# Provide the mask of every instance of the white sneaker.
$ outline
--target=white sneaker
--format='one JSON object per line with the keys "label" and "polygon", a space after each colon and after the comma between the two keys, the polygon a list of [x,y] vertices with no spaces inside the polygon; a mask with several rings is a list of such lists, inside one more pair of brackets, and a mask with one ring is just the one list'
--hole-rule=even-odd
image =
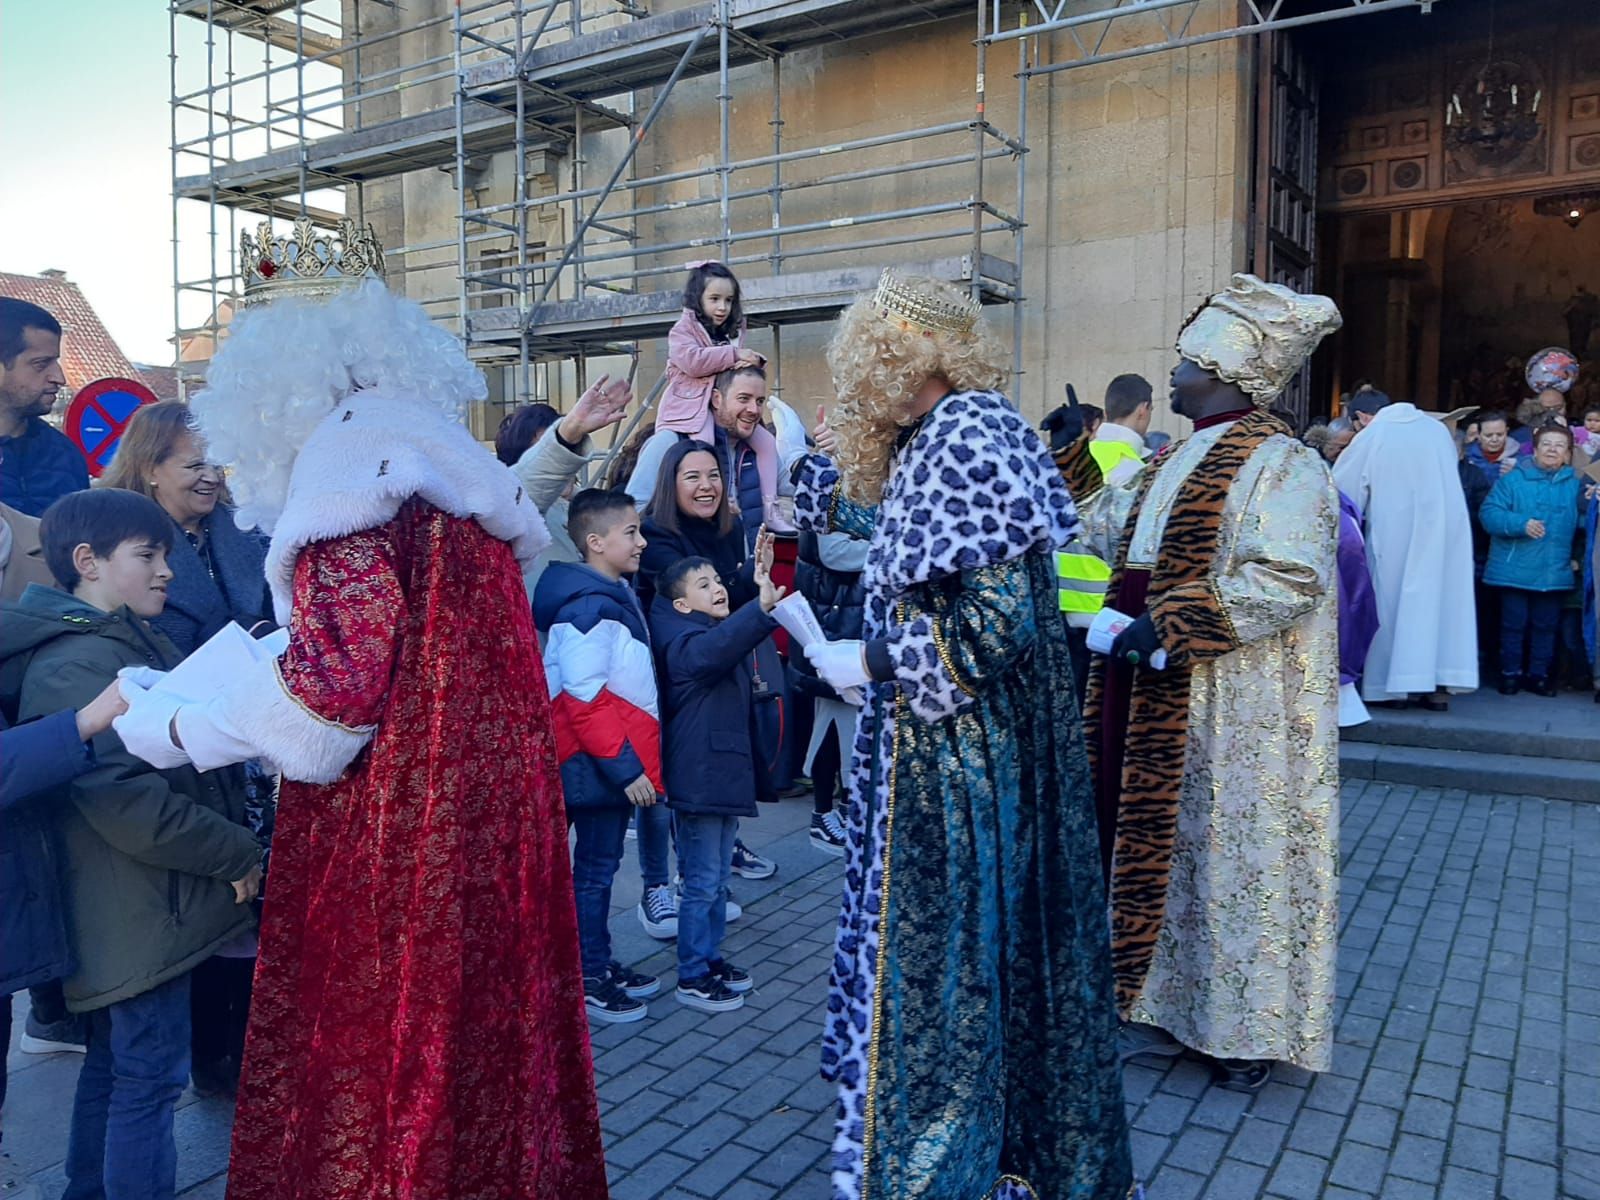
{"label": "white sneaker", "polygon": [[814,847],[827,853],[839,856],[845,855],[846,845],[843,824],[835,810],[822,814],[813,813],[811,820],[808,838]]}
{"label": "white sneaker", "polygon": [[[740,905],[730,897],[725,908],[725,923],[731,923],[741,918],[744,911]],[[676,876],[673,886],[674,892],[674,903],[682,888],[682,876]]]}
{"label": "white sneaker", "polygon": [[678,928],[677,900],[673,889],[665,884],[646,888],[637,908],[638,918],[643,928],[651,937],[661,940],[676,940]]}

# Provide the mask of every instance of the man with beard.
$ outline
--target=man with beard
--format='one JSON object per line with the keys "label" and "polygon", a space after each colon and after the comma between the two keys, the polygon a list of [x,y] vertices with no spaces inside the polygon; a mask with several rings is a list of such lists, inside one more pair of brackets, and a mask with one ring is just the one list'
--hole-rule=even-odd
{"label": "man with beard", "polygon": [[1101,807],[1114,841],[1111,893],[1113,957],[1128,1052],[1179,1053],[1184,1045],[1213,1057],[1225,1084],[1252,1090],[1265,1083],[1274,1060],[1321,1072],[1331,1064],[1337,910],[1338,656],[1336,558],[1339,503],[1325,466],[1268,408],[1340,317],[1332,302],[1238,274],[1181,330],[1171,384],[1173,409],[1196,427],[1128,487],[1107,486],[1083,438],[1057,456],[1091,542],[1114,566],[1106,607],[1135,618],[1094,666],[1086,715]]}
{"label": "man with beard", "polygon": [[59,497],[89,487],[86,459],[65,435],[44,421],[66,380],[60,362],[62,327],[51,314],[36,305],[13,298],[0,298],[0,502],[28,516],[38,517]]}
{"label": "man with beard", "polygon": [[214,458],[230,465],[239,521],[272,534],[266,574],[289,646],[202,703],[184,704],[126,682],[132,709],[117,730],[129,748],[158,767],[191,759],[201,770],[260,756],[284,773],[235,1131],[228,1194],[236,1200],[512,1200],[539,1196],[600,1200],[607,1194],[583,996],[564,811],[545,681],[521,570],[549,541],[534,498],[460,423],[466,405],[485,397],[486,384],[457,341],[374,277],[383,260],[374,236],[345,220],[339,238],[324,238],[302,219],[290,239],[262,230],[243,246],[247,301],[193,406]]}

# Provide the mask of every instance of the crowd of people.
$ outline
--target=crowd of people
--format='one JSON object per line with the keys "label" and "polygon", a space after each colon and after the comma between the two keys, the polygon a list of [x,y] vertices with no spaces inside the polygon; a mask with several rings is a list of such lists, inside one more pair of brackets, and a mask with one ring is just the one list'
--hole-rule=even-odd
{"label": "crowd of people", "polygon": [[[1579,436],[1549,407],[1522,431],[1485,412],[1460,429],[1367,388],[1332,422],[1299,438],[1272,405],[1341,318],[1333,303],[1239,274],[1178,332],[1170,405],[1194,430],[1174,443],[1152,432],[1154,388],[1136,374],[1112,379],[1100,407],[1069,401],[1036,432],[1001,392],[1010,361],[963,290],[891,272],[842,314],[827,355],[837,393],[811,430],[768,392],[764,358],[747,346],[738,279],[722,263],[691,263],[659,412],[599,486],[579,486],[596,434],[624,418],[631,388],[602,377],[566,413],[531,405],[508,416],[490,453],[461,422],[486,387],[458,342],[385,287],[371,234],[345,223],[344,252],[306,277],[294,238],[246,239],[246,302],[195,400],[141,409],[98,485],[69,470],[45,415],[60,385],[60,324],[35,306],[0,300],[5,620],[0,639],[6,916],[0,994],[31,989],[23,1049],[84,1051],[68,1142],[68,1197],[171,1197],[176,1182],[173,1110],[183,1087],[236,1095],[232,1197],[603,1197],[607,1191],[587,1023],[643,1021],[663,982],[615,957],[607,921],[633,831],[645,931],[676,944],[676,1001],[710,1017],[739,1008],[759,980],[723,955],[732,876],[775,872],[739,833],[788,783],[810,777],[810,844],[846,861],[820,1068],[839,1087],[833,1194],[1137,1197],[1122,1095],[1122,1060],[1194,1052],[1233,1090],[1262,1088],[1276,1062],[1325,1071],[1332,1052],[1337,927],[1338,725],[1367,702],[1439,704],[1476,684],[1485,595],[1498,601],[1500,687],[1549,693],[1577,548],[1593,557],[1598,497],[1570,465]],[[205,682],[173,670],[234,628],[258,640],[247,665]],[[788,565],[826,640],[784,642],[776,618]],[[1593,637],[1593,565],[1582,592]]]}

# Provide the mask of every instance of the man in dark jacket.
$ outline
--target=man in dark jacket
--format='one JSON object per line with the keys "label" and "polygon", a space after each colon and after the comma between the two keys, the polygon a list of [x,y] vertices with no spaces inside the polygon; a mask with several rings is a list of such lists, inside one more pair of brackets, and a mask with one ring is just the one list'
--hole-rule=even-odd
{"label": "man in dark jacket", "polygon": [[722,959],[721,949],[738,818],[757,816],[756,802],[773,789],[760,749],[749,654],[777,628],[770,612],[784,592],[771,583],[772,535],[763,532],[757,546],[755,575],[760,597],[730,617],[727,591],[708,559],[683,559],[660,573],[650,618],[659,666],[665,716],[663,757],[668,801],[676,820],[678,861],[684,880],[678,915],[678,1001],[712,1014],[739,1008],[752,983],[748,974]]}
{"label": "man in dark jacket", "polygon": [[[112,731],[91,742],[97,765],[74,781],[56,806],[65,869],[67,928],[76,961],[64,984],[68,1008],[89,1015],[89,1045],[76,1096],[66,1165],[70,1195],[173,1195],[176,1167],[172,1114],[189,1070],[188,972],[209,957],[253,936],[254,917],[249,905],[260,883],[260,848],[246,824],[243,774],[234,767],[202,775],[189,766],[158,772],[129,753]],[[0,690],[19,692],[18,715],[24,721],[89,703],[126,667],[168,670],[180,661],[176,650],[148,622],[164,605],[170,524],[155,503],[128,491],[103,489],[70,494],[47,510],[40,529],[46,559],[63,590],[32,586],[5,612]],[[53,855],[55,831],[39,820],[13,838],[26,854]]]}
{"label": "man in dark jacket", "polygon": [[59,391],[66,383],[60,363],[61,326],[46,310],[18,299],[0,298],[0,501],[30,516],[39,516],[57,497],[89,487],[86,460],[71,440],[41,419],[52,410]]}

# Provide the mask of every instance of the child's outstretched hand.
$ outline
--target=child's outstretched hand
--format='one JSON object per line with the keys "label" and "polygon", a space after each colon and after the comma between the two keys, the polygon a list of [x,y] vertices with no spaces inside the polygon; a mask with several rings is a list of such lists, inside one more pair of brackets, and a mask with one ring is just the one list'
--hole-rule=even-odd
{"label": "child's outstretched hand", "polygon": [[759,603],[764,611],[770,612],[786,593],[786,588],[774,585],[770,575],[775,559],[775,539],[772,532],[763,525],[758,533],[755,550],[754,579],[759,589]]}

